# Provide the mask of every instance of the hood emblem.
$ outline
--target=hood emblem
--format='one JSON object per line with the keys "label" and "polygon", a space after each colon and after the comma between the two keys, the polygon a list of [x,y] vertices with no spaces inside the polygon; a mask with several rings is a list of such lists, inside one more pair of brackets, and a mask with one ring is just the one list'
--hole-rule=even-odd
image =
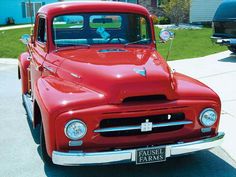
{"label": "hood emblem", "polygon": [[141,69],[134,68],[133,71],[140,75],[145,77],[146,75],[146,69],[145,68]]}

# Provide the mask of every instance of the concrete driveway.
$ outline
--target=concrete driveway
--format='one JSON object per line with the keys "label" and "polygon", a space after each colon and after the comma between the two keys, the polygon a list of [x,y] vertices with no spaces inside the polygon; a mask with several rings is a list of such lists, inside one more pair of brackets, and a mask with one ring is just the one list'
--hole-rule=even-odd
{"label": "concrete driveway", "polygon": [[222,53],[198,59],[185,60],[170,62],[171,67],[178,71],[189,75],[200,80],[213,88],[221,96],[223,107],[222,118],[220,130],[225,131],[226,135],[225,140],[222,146],[209,151],[204,151],[189,155],[168,159],[167,162],[141,166],[136,166],[131,164],[127,165],[120,165],[93,167],[73,167],[45,166],[42,162],[39,153],[39,137],[37,136],[39,129],[33,131],[27,119],[26,114],[22,105],[21,96],[20,83],[17,79],[17,66],[13,60],[9,63],[0,59],[0,150],[0,177],[42,177],[46,176],[51,177],[112,177],[120,176],[125,177],[137,176],[162,177],[200,177],[208,176],[213,177],[236,177],[236,145],[234,136],[236,132],[234,125],[236,125],[236,108],[235,104],[236,100],[236,93],[235,95],[236,86],[233,79],[236,78],[236,56],[231,56],[229,52]]}
{"label": "concrete driveway", "polygon": [[224,131],[226,133],[225,140],[222,146],[230,155],[232,157],[236,160],[236,143],[235,139],[236,131],[236,81],[235,82],[236,76],[236,55],[232,55],[228,50],[227,52],[223,52],[218,54],[211,55],[206,57],[195,59],[184,60],[169,62],[170,66],[177,71],[183,73],[199,80],[207,85],[213,89],[220,96],[222,103],[222,115],[220,127],[220,131]]}

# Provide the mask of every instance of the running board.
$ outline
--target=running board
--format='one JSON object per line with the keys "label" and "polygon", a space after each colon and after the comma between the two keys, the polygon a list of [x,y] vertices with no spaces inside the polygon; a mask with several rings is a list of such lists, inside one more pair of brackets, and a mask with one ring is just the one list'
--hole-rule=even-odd
{"label": "running board", "polygon": [[26,94],[24,94],[22,95],[23,101],[23,102],[25,109],[27,113],[27,115],[31,121],[32,123],[33,121],[33,103],[30,96]]}

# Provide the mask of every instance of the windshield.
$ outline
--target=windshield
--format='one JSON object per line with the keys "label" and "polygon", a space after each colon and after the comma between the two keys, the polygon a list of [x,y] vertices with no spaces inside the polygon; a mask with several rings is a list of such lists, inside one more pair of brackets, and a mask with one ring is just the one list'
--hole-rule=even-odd
{"label": "windshield", "polygon": [[236,6],[236,2],[234,1],[226,1],[222,3],[218,8],[216,12],[214,17],[214,21],[219,21],[223,20],[226,21],[224,20],[236,19],[236,10],[235,12]]}
{"label": "windshield", "polygon": [[85,14],[70,14],[58,16],[53,19],[53,32],[54,42],[57,47],[70,46],[80,46],[98,44],[126,44],[124,45],[133,44],[142,44],[142,45],[151,43],[151,33],[149,21],[143,16],[137,14],[123,13],[111,13],[101,14],[87,13]]}

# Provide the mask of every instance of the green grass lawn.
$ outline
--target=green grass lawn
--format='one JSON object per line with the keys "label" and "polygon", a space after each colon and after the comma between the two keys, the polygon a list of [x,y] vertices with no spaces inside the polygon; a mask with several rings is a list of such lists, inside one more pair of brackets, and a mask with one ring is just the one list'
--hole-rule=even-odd
{"label": "green grass lawn", "polygon": [[30,34],[31,32],[30,33],[31,28],[22,28],[20,29],[16,29],[10,30],[0,31],[0,58],[17,58],[21,52],[25,51],[26,49],[25,45],[20,41],[21,36],[24,34]]}
{"label": "green grass lawn", "polygon": [[[174,38],[172,49],[168,60],[174,60],[192,58],[205,56],[227,50],[228,49],[224,46],[220,46],[212,43],[211,39],[210,41],[210,37],[212,34],[212,29],[210,28],[205,28],[201,30],[173,30],[174,33],[175,31],[175,40]],[[157,44],[157,50],[164,56],[162,57],[166,57],[170,45],[170,41],[164,44],[162,43],[158,43]],[[156,34],[157,42],[158,42],[159,38],[158,34],[160,30],[160,29],[156,28]]]}
{"label": "green grass lawn", "polygon": [[[209,28],[205,28],[201,30],[179,30],[175,31],[176,37],[173,42],[173,46],[169,60],[173,60],[189,58],[200,57],[219,52],[227,50],[227,48],[222,46],[215,45],[211,42],[210,37],[213,31]],[[24,34],[30,34],[30,28],[23,28],[19,29],[0,31],[0,58],[17,58],[21,52],[25,51],[25,46],[19,41],[20,37]],[[169,42],[165,44],[158,43],[157,46],[158,51],[165,57],[166,57],[169,46]],[[158,40],[158,34],[160,30],[156,28],[156,35]]]}

